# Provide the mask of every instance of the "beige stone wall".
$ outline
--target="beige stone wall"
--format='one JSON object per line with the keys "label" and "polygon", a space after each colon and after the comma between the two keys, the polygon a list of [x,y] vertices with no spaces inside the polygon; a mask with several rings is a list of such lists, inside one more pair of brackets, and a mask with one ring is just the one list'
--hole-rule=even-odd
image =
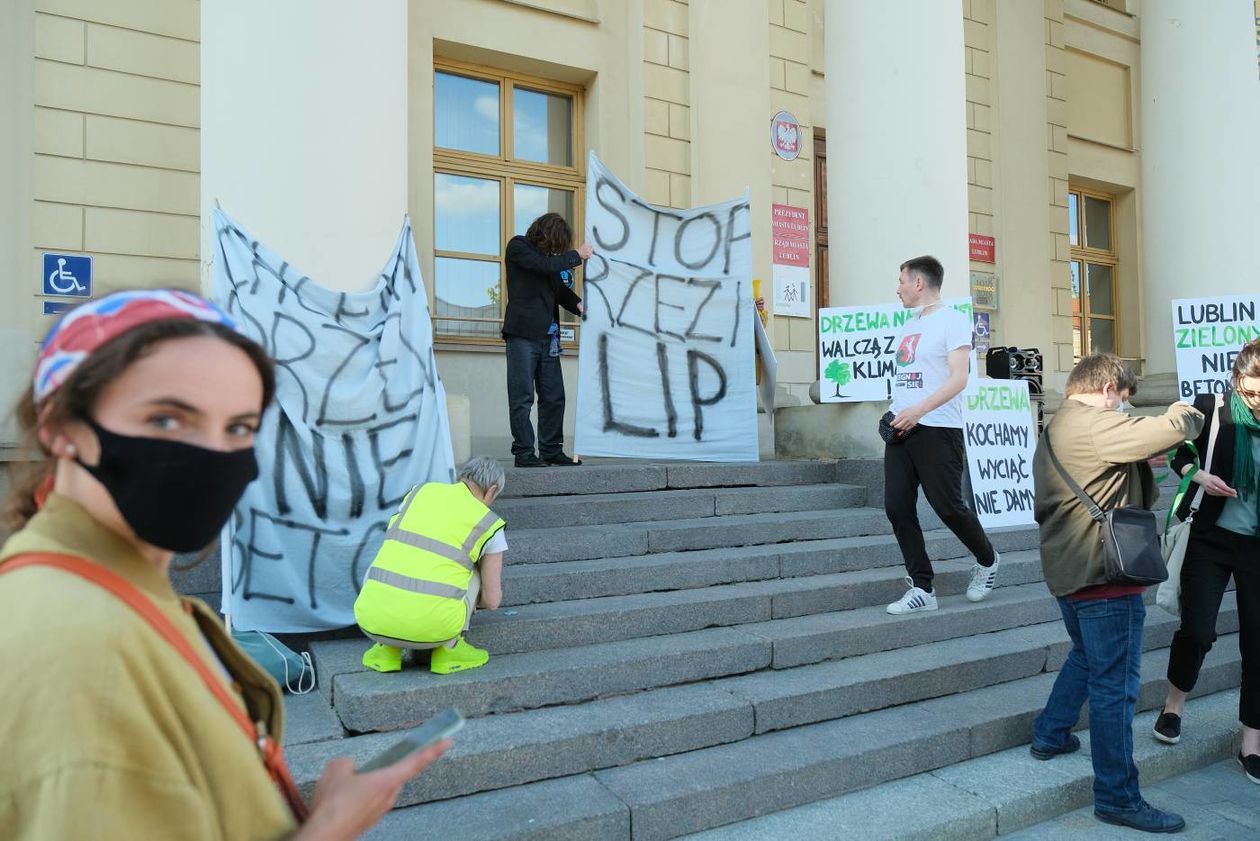
{"label": "beige stone wall", "polygon": [[1069,178],[1067,100],[1064,7],[1063,0],[1045,0],[1046,38],[1047,155],[1049,160],[1051,205],[1050,209],[1049,250],[1053,296],[1052,329],[1053,349],[1042,349],[1048,380],[1061,379],[1074,367],[1074,352],[1072,338],[1072,302],[1067,208]]}
{"label": "beige stone wall", "polygon": [[[813,112],[814,102],[811,98],[811,10],[807,0],[768,0],[770,19],[770,112],[788,111],[801,123],[802,151],[795,161],[783,161],[769,151],[767,135],[765,148],[771,162],[771,202],[808,209],[811,222],[810,260],[811,292],[815,289],[818,275],[812,237],[812,226],[817,223],[814,197]],[[816,318],[776,317],[772,315],[769,329],[780,368],[780,380],[791,394],[807,403],[809,385],[817,379]],[[770,309],[773,305],[773,276],[764,276],[760,287]]]}
{"label": "beige stone wall", "polygon": [[84,251],[93,254],[96,292],[131,286],[179,285],[195,289],[198,282],[199,170],[199,4],[194,0],[37,0],[35,17],[34,136],[31,277],[38,277],[39,253],[44,250]]}
{"label": "beige stone wall", "polygon": [[685,0],[645,0],[643,20],[643,52],[645,199],[657,205],[681,208],[691,205],[690,91],[688,39],[689,11]]}
{"label": "beige stone wall", "polygon": [[[967,160],[969,204],[969,233],[994,236],[993,166],[994,156],[991,112],[993,105],[992,71],[994,0],[963,0],[965,61],[967,101]],[[994,271],[993,264],[973,262],[970,268],[981,271]],[[960,284],[949,294],[962,294]]]}

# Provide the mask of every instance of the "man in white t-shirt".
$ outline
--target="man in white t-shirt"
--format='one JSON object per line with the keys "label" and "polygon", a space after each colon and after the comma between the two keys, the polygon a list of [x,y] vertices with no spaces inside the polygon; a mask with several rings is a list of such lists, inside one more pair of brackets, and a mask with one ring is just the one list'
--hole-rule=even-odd
{"label": "man in white t-shirt", "polygon": [[937,609],[937,600],[933,585],[933,574],[916,508],[920,485],[934,511],[976,558],[966,596],[975,603],[987,597],[995,583],[999,560],[977,517],[963,498],[963,472],[966,466],[960,396],[968,381],[973,326],[965,314],[941,303],[944,269],[936,257],[922,256],[902,263],[897,294],[904,306],[918,310],[902,327],[898,337],[890,411],[895,415],[892,425],[900,437],[885,446],[885,510],[906,563],[908,591],[901,599],[887,606],[888,613],[897,615]]}

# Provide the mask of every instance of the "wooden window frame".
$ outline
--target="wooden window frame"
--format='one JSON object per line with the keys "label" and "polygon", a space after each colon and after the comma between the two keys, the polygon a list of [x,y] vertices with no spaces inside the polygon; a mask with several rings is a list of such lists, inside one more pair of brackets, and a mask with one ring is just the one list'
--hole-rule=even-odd
{"label": "wooden window frame", "polygon": [[[1116,248],[1116,195],[1110,194],[1075,186],[1069,186],[1069,196],[1077,196],[1077,245],[1070,245],[1070,262],[1081,264],[1080,284],[1081,356],[1087,355],[1092,352],[1090,333],[1090,321],[1095,319],[1109,321],[1113,324],[1114,352],[1118,354],[1122,344],[1121,339],[1122,325],[1119,313],[1119,285],[1118,258]],[[1111,248],[1107,250],[1088,246],[1085,219],[1085,201],[1086,197],[1106,201],[1109,205],[1109,239]],[[1091,263],[1097,265],[1106,265],[1112,269],[1111,299],[1111,315],[1094,314],[1090,310],[1088,288],[1088,267]]]}
{"label": "wooden window frame", "polygon": [[[445,174],[495,180],[500,184],[499,214],[500,240],[498,255],[472,254],[436,248],[437,210],[434,206],[434,277],[430,287],[430,308],[435,340],[444,344],[487,345],[501,342],[497,330],[493,336],[461,336],[439,332],[438,322],[492,323],[501,326],[507,302],[504,250],[513,235],[514,187],[518,183],[573,192],[573,219],[569,220],[576,240],[580,242],[584,228],[584,206],[586,179],[584,90],[582,86],[455,60],[436,59],[433,68],[435,89],[437,73],[443,73],[497,83],[499,88],[499,148],[497,156],[439,147],[432,137],[433,177]],[[570,97],[572,103],[571,122],[571,167],[515,159],[510,154],[514,140],[514,90],[518,87],[539,92]],[[440,258],[454,258],[497,263],[499,267],[500,315],[498,319],[456,318],[436,315],[436,261]],[[560,326],[574,328],[574,340],[563,344],[573,348],[581,331],[579,322]],[[581,294],[583,280],[580,268],[576,273],[574,290]],[[434,131],[437,125],[436,100],[434,96]],[[436,201],[435,188],[432,182],[430,188]]]}

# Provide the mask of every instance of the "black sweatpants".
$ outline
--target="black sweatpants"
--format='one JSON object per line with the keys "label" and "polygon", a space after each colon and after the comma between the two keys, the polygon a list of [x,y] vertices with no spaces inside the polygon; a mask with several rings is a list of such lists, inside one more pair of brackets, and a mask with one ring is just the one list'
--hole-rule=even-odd
{"label": "black sweatpants", "polygon": [[534,455],[535,437],[530,417],[536,391],[538,403],[538,456],[545,460],[561,455],[563,443],[563,424],[565,408],[565,393],[560,358],[549,355],[550,338],[536,339],[508,336],[506,340],[506,367],[510,430],[513,437],[512,452],[514,456]]}
{"label": "black sweatpants", "polygon": [[991,566],[994,559],[994,550],[973,510],[966,503],[963,496],[963,475],[966,465],[962,429],[921,425],[902,444],[886,444],[884,461],[885,483],[884,507],[902,553],[907,572],[917,586],[930,593],[934,574],[925,546],[922,529],[917,514],[918,489],[921,485],[931,507],[983,566]]}
{"label": "black sweatpants", "polygon": [[1200,533],[1191,533],[1181,573],[1181,624],[1172,641],[1167,676],[1170,684],[1187,693],[1195,687],[1203,660],[1217,638],[1216,627],[1220,605],[1230,577],[1234,576],[1239,618],[1239,642],[1242,670],[1239,719],[1247,727],[1260,729],[1260,538],[1241,535],[1215,526]]}

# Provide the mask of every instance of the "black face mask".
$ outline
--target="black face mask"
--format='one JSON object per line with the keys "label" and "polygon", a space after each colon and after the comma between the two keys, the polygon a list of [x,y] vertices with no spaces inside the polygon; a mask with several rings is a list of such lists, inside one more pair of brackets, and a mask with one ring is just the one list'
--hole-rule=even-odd
{"label": "black face mask", "polygon": [[90,418],[85,420],[97,435],[101,450],[97,466],[76,459],[110,494],[125,521],[142,541],[173,552],[192,552],[208,546],[227,521],[246,486],[259,475],[253,448],[223,452],[163,439],[125,436],[109,431]]}

